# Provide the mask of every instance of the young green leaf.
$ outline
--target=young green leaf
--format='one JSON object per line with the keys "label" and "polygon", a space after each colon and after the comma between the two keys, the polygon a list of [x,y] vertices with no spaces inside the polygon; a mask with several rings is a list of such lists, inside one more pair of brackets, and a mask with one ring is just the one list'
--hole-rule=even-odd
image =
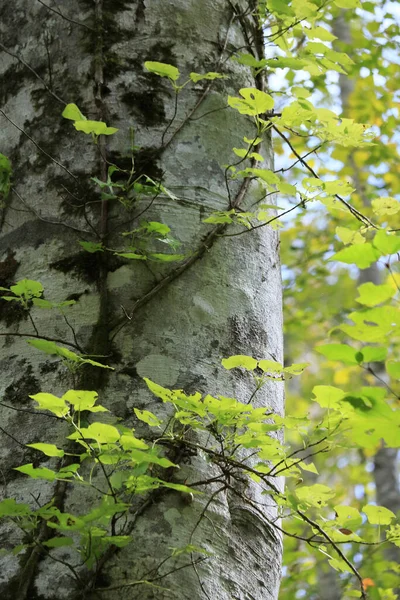
{"label": "young green leaf", "polygon": [[173,82],[177,81],[180,75],[179,70],[175,66],[165,63],[150,61],[146,61],[144,64],[145,68],[150,72],[160,76],[169,78]]}
{"label": "young green leaf", "polygon": [[362,508],[362,510],[366,515],[369,522],[373,525],[389,525],[396,516],[393,512],[385,507],[381,506],[371,505],[367,505]]}
{"label": "young green leaf", "polygon": [[257,366],[257,360],[251,357],[242,355],[236,355],[225,359],[221,361],[223,367],[228,370],[240,367],[250,371],[253,371]]}
{"label": "young green leaf", "polygon": [[54,457],[60,457],[64,456],[64,452],[63,450],[58,448],[54,445],[53,444],[41,443],[35,443],[33,444],[27,444],[27,446],[38,450],[42,452],[47,456]]}

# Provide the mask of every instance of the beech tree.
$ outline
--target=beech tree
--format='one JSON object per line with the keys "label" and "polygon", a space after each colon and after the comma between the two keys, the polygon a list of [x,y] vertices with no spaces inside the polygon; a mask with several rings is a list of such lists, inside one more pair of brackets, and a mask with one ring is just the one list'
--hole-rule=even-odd
{"label": "beech tree", "polygon": [[[397,188],[379,194],[359,168],[359,152],[374,166],[384,157],[390,168],[396,155],[383,152],[387,131],[372,130],[362,110],[331,111],[331,76],[352,76],[369,63],[350,52],[350,24],[366,32],[376,4],[349,0],[195,0],[74,0],[64,7],[52,0],[6,0],[0,9],[2,58],[0,178],[1,216],[0,258],[1,472],[0,524],[2,533],[0,588],[2,598],[17,600],[199,598],[276,600],[279,592],[283,535],[288,541],[281,599],[315,593],[315,579],[335,598],[394,598],[396,581],[371,572],[370,549],[386,552],[393,576],[400,529],[392,507],[381,497],[359,501],[352,491],[352,475],[342,481],[330,465],[338,461],[350,468],[356,457],[393,456],[399,446],[398,377],[398,278],[390,258],[399,252]],[[354,283],[354,268],[383,270],[389,272],[386,283]],[[287,356],[284,362],[279,227],[283,231]],[[341,362],[353,369],[346,380],[336,377]],[[374,62],[385,75],[387,56],[382,53]],[[285,381],[289,392],[289,413],[283,411]],[[355,298],[361,308],[343,321]],[[334,34],[341,18],[347,25]]]}

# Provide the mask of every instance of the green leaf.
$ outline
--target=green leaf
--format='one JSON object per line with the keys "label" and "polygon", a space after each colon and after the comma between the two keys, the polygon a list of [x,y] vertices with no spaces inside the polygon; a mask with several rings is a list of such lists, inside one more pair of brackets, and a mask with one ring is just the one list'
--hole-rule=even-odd
{"label": "green leaf", "polygon": [[393,379],[400,380],[400,361],[388,360],[387,359],[385,366],[386,366],[386,370],[387,372]]}
{"label": "green leaf", "polygon": [[128,545],[132,540],[132,536],[129,536],[118,535],[114,536],[106,536],[102,537],[102,540],[120,548],[122,548]]}
{"label": "green leaf", "polygon": [[[114,426],[98,422],[94,422],[86,428],[82,428],[81,432],[84,438],[93,439],[100,443],[113,443],[119,440],[120,434],[118,430]],[[75,433],[71,435],[75,437],[70,436],[69,435],[70,439],[78,439],[83,437],[79,435],[79,431],[77,437]]]}
{"label": "green leaf", "polygon": [[174,392],[157,384],[153,382],[147,378],[144,378],[144,380],[147,385],[149,389],[153,394],[161,399],[165,402],[174,402],[175,398]]}
{"label": "green leaf", "polygon": [[138,419],[146,423],[150,426],[153,427],[157,427],[161,425],[162,423],[163,422],[158,419],[158,417],[151,412],[146,410],[140,410],[134,407],[134,411]]}
{"label": "green leaf", "polygon": [[63,395],[62,399],[72,405],[73,405],[75,411],[84,411],[86,410],[92,412],[107,412],[109,410],[100,405],[94,406],[98,398],[98,393],[93,391],[73,390],[69,390]]}
{"label": "green leaf", "polygon": [[400,235],[389,234],[383,230],[379,230],[376,234],[373,240],[373,246],[379,250],[382,255],[389,255],[394,254],[400,251]]}
{"label": "green leaf", "polygon": [[261,69],[265,67],[268,61],[264,59],[258,60],[251,54],[243,53],[239,53],[238,56],[233,57],[233,59],[240,64],[256,69]]}
{"label": "green leaf", "polygon": [[83,248],[85,250],[90,253],[101,252],[105,251],[103,245],[100,241],[99,243],[91,242],[80,241],[79,243]]}
{"label": "green leaf", "polygon": [[202,493],[198,490],[193,489],[187,486],[182,484],[179,484],[163,481],[162,482],[163,487],[166,487],[183,493],[194,494],[199,494]]}
{"label": "green leaf", "polygon": [[146,464],[156,464],[165,468],[176,467],[177,465],[172,462],[168,459],[164,457],[159,457],[154,449],[143,451],[135,449],[130,450],[130,456],[134,462]]}
{"label": "green leaf", "polygon": [[30,339],[26,342],[32,346],[47,354],[52,355],[56,355],[73,362],[80,362],[80,357],[76,354],[66,348],[59,346],[54,342],[49,341],[40,339]]}
{"label": "green leaf", "polygon": [[359,528],[362,524],[362,517],[358,510],[350,506],[345,506],[339,505],[334,507],[336,514],[336,520],[341,527],[347,528],[351,530]]}
{"label": "green leaf", "polygon": [[40,393],[34,395],[28,396],[37,402],[38,406],[34,408],[48,410],[54,414],[58,417],[62,417],[68,413],[69,409],[64,400],[52,394],[48,393],[44,393],[40,392]]}
{"label": "green leaf", "polygon": [[310,363],[296,363],[282,369],[284,373],[287,373],[293,375],[298,375],[302,374],[305,369],[309,366],[310,366]]}
{"label": "green leaf", "polygon": [[204,74],[200,74],[192,72],[191,74],[190,72],[190,79],[195,83],[196,83],[202,80],[212,80],[226,78],[226,76],[220,73],[214,72],[209,72]]}
{"label": "green leaf", "polygon": [[400,202],[394,198],[390,197],[380,198],[372,200],[371,204],[374,213],[378,215],[391,215],[395,214],[400,211]]}
{"label": "green leaf", "polygon": [[180,261],[186,258],[187,257],[183,254],[170,254],[156,253],[152,253],[148,256],[153,260],[154,260],[162,262],[171,262]]}
{"label": "green leaf", "polygon": [[278,186],[281,182],[279,176],[272,171],[268,169],[254,168],[247,168],[237,173],[244,177],[256,177],[268,184],[273,185],[277,184]]}
{"label": "green leaf", "polygon": [[364,346],[359,354],[363,355],[362,356],[362,360],[359,362],[380,362],[385,360],[387,356],[388,351],[386,347],[372,346]]}
{"label": "green leaf", "polygon": [[112,135],[118,131],[118,129],[113,127],[108,127],[105,122],[89,120],[85,120],[83,121],[75,121],[74,126],[76,130],[81,131],[87,134],[94,134],[95,136],[102,135]]}
{"label": "green leaf", "polygon": [[0,518],[6,516],[19,517],[28,515],[32,512],[30,507],[26,504],[16,502],[15,499],[10,498],[6,498],[0,502]]}
{"label": "green leaf", "polygon": [[264,359],[258,361],[258,367],[265,373],[281,373],[283,370],[283,365],[280,363],[276,361],[268,360]]}
{"label": "green leaf", "polygon": [[358,230],[352,230],[347,228],[338,226],[336,229],[336,234],[339,238],[344,244],[361,244],[365,243],[365,239]]}
{"label": "green leaf", "polygon": [[46,455],[52,457],[60,457],[64,456],[64,452],[63,450],[58,448],[54,445],[53,444],[41,443],[35,443],[33,444],[27,444],[27,446],[38,450],[42,452]]}
{"label": "green leaf", "polygon": [[310,96],[312,92],[308,89],[303,87],[295,86],[291,87],[291,92],[295,97],[300,98],[306,98]]}
{"label": "green leaf", "polygon": [[214,212],[207,218],[202,221],[205,223],[220,224],[227,223],[231,223],[233,222],[233,218],[231,218],[235,215],[235,211],[236,210],[232,209],[228,211],[218,211]]}
{"label": "green leaf", "polygon": [[315,400],[321,407],[326,408],[335,408],[339,406],[340,402],[345,396],[345,392],[344,392],[338,388],[331,386],[320,385],[314,387],[312,392],[315,396]]}
{"label": "green leaf", "polygon": [[149,221],[151,222],[146,222],[142,224],[149,233],[154,233],[159,234],[162,236],[166,236],[172,230],[166,224],[156,221]]}
{"label": "green leaf", "polygon": [[152,73],[163,77],[167,77],[173,82],[177,81],[180,75],[179,71],[176,67],[169,64],[165,63],[150,61],[146,61],[144,64],[145,68]]}
{"label": "green leaf", "polygon": [[370,243],[350,245],[337,253],[328,260],[333,262],[334,260],[350,264],[354,264],[361,269],[367,268],[380,257],[380,253]]}
{"label": "green leaf", "polygon": [[115,252],[114,254],[123,258],[131,259],[136,260],[147,260],[147,258],[145,255],[139,254],[133,252],[127,253],[123,253]]}
{"label": "green leaf", "polygon": [[308,29],[303,27],[303,31],[306,36],[311,39],[317,38],[323,41],[332,41],[338,38],[329,31],[321,26],[319,26]]}
{"label": "green leaf", "polygon": [[82,121],[86,120],[86,118],[80,111],[76,104],[70,103],[72,104],[67,104],[67,105],[62,113],[62,117],[74,121]]}
{"label": "green leaf", "polygon": [[73,363],[84,364],[89,364],[93,366],[114,370],[114,368],[81,356],[63,347],[59,346],[54,342],[49,341],[41,339],[31,339],[26,342],[36,348],[47,354],[60,356],[60,357]]}
{"label": "green leaf", "polygon": [[20,281],[16,284],[10,287],[10,290],[17,296],[28,298],[40,297],[44,291],[44,289],[40,282],[35,281],[33,280],[25,279]]}
{"label": "green leaf", "polygon": [[380,304],[393,297],[398,291],[390,285],[376,285],[372,282],[368,282],[361,285],[357,288],[360,295],[355,299],[358,303],[371,307]]}
{"label": "green leaf", "polygon": [[393,512],[385,507],[381,506],[367,505],[362,508],[362,511],[365,513],[370,524],[375,525],[389,525],[396,516]]}
{"label": "green leaf", "polygon": [[252,371],[256,368],[258,364],[257,360],[249,356],[241,355],[235,355],[225,359],[222,359],[221,363],[224,368],[228,370],[240,367],[250,371]]}
{"label": "green leaf", "polygon": [[34,479],[44,479],[50,481],[54,481],[57,474],[53,471],[45,467],[39,468],[34,468],[32,463],[15,468],[14,470],[17,470],[22,473],[25,474]]}
{"label": "green leaf", "polygon": [[314,463],[306,463],[302,461],[297,465],[303,470],[309,472],[311,472],[318,475],[319,474],[317,469]]}
{"label": "green leaf", "polygon": [[349,345],[341,344],[325,344],[327,345],[317,346],[315,350],[330,360],[337,361],[341,361],[347,364],[360,364],[356,357],[357,351]]}
{"label": "green leaf", "polygon": [[243,99],[230,96],[228,98],[228,105],[237,110],[241,114],[251,115],[254,116],[265,113],[266,111],[271,110],[274,106],[274,101],[272,97],[264,92],[261,91],[256,88],[243,88],[239,90],[239,92]]}
{"label": "green leaf", "polygon": [[319,507],[326,506],[328,500],[334,497],[336,492],[327,486],[320,484],[315,484],[311,486],[302,486],[296,490],[296,495],[299,500],[306,503],[311,506],[319,508]]}
{"label": "green leaf", "polygon": [[347,9],[360,7],[362,6],[360,0],[334,0],[334,4],[339,7],[342,8]]}

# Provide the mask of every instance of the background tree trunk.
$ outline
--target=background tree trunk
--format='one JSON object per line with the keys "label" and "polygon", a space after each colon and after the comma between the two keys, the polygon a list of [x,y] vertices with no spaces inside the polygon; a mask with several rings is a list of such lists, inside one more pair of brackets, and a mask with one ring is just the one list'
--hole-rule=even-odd
{"label": "background tree trunk", "polygon": [[[69,511],[79,513],[97,500],[76,488],[29,479],[13,470],[16,465],[38,461],[37,453],[24,445],[40,441],[61,443],[67,431],[52,419],[34,412],[28,395],[43,391],[60,395],[72,387],[98,390],[102,404],[135,428],[133,408],[166,411],[142,383],[145,376],[164,386],[249,399],[253,389],[251,379],[223,371],[220,359],[238,353],[282,360],[281,287],[277,233],[268,228],[234,238],[218,238],[223,231],[202,222],[211,210],[227,210],[233,204],[247,206],[261,197],[260,191],[247,180],[230,185],[228,197],[223,165],[237,162],[231,147],[243,145],[242,137],[255,135],[254,126],[230,109],[225,110],[227,93],[235,94],[241,86],[263,86],[262,79],[253,80],[249,70],[228,59],[236,48],[245,46],[260,58],[261,36],[247,2],[240,3],[236,13],[228,0],[71,0],[65,7],[47,0],[5,0],[0,9],[2,40],[1,124],[3,135],[1,152],[12,160],[14,189],[2,208],[0,250],[0,285],[7,287],[24,278],[39,280],[49,300],[77,299],[65,315],[33,308],[30,317],[11,302],[1,301],[1,460],[5,496],[40,506],[54,498]],[[232,492],[216,495],[200,520],[212,490],[187,505],[176,492],[142,499],[130,516],[133,542],[120,552],[109,552],[101,563],[101,574],[76,593],[69,569],[32,549],[20,557],[1,555],[0,588],[2,598],[17,600],[95,597],[91,587],[112,588],[157,572],[163,589],[140,585],[100,593],[102,598],[271,600],[277,597],[280,574],[281,541],[267,521],[276,511],[265,495],[264,518]],[[166,223],[191,257],[175,266],[124,260],[110,253],[83,252],[78,241],[102,241],[108,248],[121,249],[120,233],[137,228],[142,218]],[[135,170],[161,183],[177,198],[161,193],[149,204],[148,198],[103,202],[89,177],[107,178],[107,160],[129,170],[131,163],[129,127],[134,128]],[[90,368],[74,380],[56,358],[43,354],[27,345],[25,335],[65,340],[88,355],[105,356],[114,373]],[[189,72],[223,71],[227,79],[187,86],[177,99],[167,80],[148,73],[142,65],[148,59],[177,65],[185,82]],[[97,145],[60,116],[66,103],[74,102],[89,119],[103,120],[120,130],[113,138],[100,137]],[[173,549],[191,543],[207,548],[214,555],[197,566],[182,567],[189,558],[171,559],[157,570]],[[212,467],[198,457],[188,457],[176,480],[189,483],[209,477]],[[283,390],[275,381],[256,397],[258,404],[282,412]],[[19,542],[17,531],[5,528],[3,545],[8,549]],[[272,165],[270,139],[265,139],[265,165]],[[63,561],[77,558],[63,547],[56,556]],[[248,493],[257,500],[257,485]]]}

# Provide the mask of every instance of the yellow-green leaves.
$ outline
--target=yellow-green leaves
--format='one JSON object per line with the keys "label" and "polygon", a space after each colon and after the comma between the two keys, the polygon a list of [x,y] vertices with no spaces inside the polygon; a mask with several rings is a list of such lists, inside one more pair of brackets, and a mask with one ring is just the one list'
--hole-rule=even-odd
{"label": "yellow-green leaves", "polygon": [[328,501],[335,496],[335,492],[327,486],[320,484],[315,484],[311,486],[303,486],[296,490],[296,496],[300,502],[313,507],[319,508],[326,505]]}
{"label": "yellow-green leaves", "polygon": [[189,82],[197,83],[204,80],[212,81],[216,79],[222,79],[227,76],[217,72],[197,73],[191,72],[187,81],[180,85],[176,83],[180,77],[181,74],[177,67],[170,64],[152,61],[146,61],[144,64],[145,68],[150,72],[162,77],[168,78],[174,89],[178,94]]}
{"label": "yellow-green leaves", "polygon": [[57,475],[55,471],[52,470],[45,467],[38,468],[34,468],[32,463],[26,464],[21,466],[14,469],[34,479],[44,479],[50,481],[54,481]]}
{"label": "yellow-green leaves", "polygon": [[355,507],[338,505],[334,507],[336,515],[336,522],[342,527],[352,530],[359,528],[362,524],[362,517],[359,511]]}
{"label": "yellow-green leaves", "polygon": [[389,255],[394,254],[400,251],[400,238],[399,234],[388,233],[384,230],[379,230],[375,235],[373,242],[373,246],[379,250],[382,255]]}
{"label": "yellow-green leaves", "polygon": [[389,525],[396,516],[393,512],[385,507],[381,506],[367,505],[362,508],[362,510],[366,515],[369,522],[373,525]]}
{"label": "yellow-green leaves", "polygon": [[391,298],[395,295],[396,291],[392,286],[386,284],[380,285],[376,285],[372,282],[368,282],[361,285],[357,288],[360,295],[355,299],[359,303],[369,307],[375,306]]}
{"label": "yellow-green leaves", "polygon": [[315,400],[321,407],[326,408],[338,408],[340,401],[344,398],[345,394],[341,389],[331,386],[322,385],[318,385],[313,388],[312,392],[315,396]]}
{"label": "yellow-green leaves", "polygon": [[357,244],[362,244],[366,241],[364,237],[358,230],[354,230],[344,227],[339,226],[335,228],[336,234],[343,243],[347,245],[348,244],[356,245]]}
{"label": "yellow-green leaves", "polygon": [[166,77],[173,82],[177,81],[179,79],[180,73],[178,69],[174,66],[169,64],[159,62],[151,61],[146,61],[144,64],[145,68],[150,72],[162,77]]}
{"label": "yellow-green leaves", "polygon": [[66,119],[78,122],[81,121],[85,121],[86,117],[83,115],[79,109],[76,104],[71,103],[67,105],[62,113],[62,116]]}
{"label": "yellow-green leaves", "polygon": [[100,135],[111,135],[117,132],[119,130],[114,127],[108,127],[105,122],[90,120],[83,121],[75,121],[74,125],[77,131],[81,131],[87,134],[93,134],[96,138]]}
{"label": "yellow-green leaves", "polygon": [[58,417],[63,417],[69,412],[69,408],[64,400],[52,394],[40,392],[40,393],[31,396],[29,397],[36,401],[38,405],[36,408],[46,410],[48,410]]}
{"label": "yellow-green leaves", "polygon": [[364,244],[357,244],[351,245],[343,249],[334,255],[328,260],[333,261],[338,261],[350,264],[354,264],[361,269],[366,269],[380,257],[381,253],[368,242]]}
{"label": "yellow-green leaves", "polygon": [[103,423],[98,422],[94,422],[86,428],[80,428],[79,431],[76,431],[67,438],[75,440],[86,439],[91,439],[101,444],[107,444],[116,442],[120,437],[120,433],[116,427]]}
{"label": "yellow-green leaves", "polygon": [[257,367],[265,373],[268,373],[272,375],[282,375],[282,379],[284,375],[300,375],[309,364],[310,363],[303,363],[293,364],[287,367],[283,367],[283,365],[276,361],[264,359],[260,360],[257,360],[252,357],[241,355],[236,355],[222,360],[222,366],[229,370],[235,368],[243,368],[249,371],[254,371]]}
{"label": "yellow-green leaves", "polygon": [[215,72],[209,72],[202,74],[192,72],[191,74],[190,72],[190,79],[195,83],[196,83],[203,80],[211,80],[226,78],[223,74]]}
{"label": "yellow-green leaves", "polygon": [[114,370],[114,368],[77,354],[70,350],[50,341],[42,339],[31,339],[26,342],[32,346],[47,354],[59,356],[72,365],[80,366],[84,364],[88,364],[94,366]]}
{"label": "yellow-green leaves", "polygon": [[395,214],[400,211],[400,202],[394,198],[387,197],[385,198],[380,198],[372,200],[371,205],[372,203],[372,208],[375,214],[380,215],[391,215]]}
{"label": "yellow-green leaves", "polygon": [[359,360],[357,360],[357,351],[353,348],[345,344],[328,344],[316,347],[315,350],[330,360],[339,361],[343,362],[346,364],[355,365],[359,364]]}
{"label": "yellow-green leaves", "polygon": [[64,452],[63,450],[58,448],[54,445],[53,444],[41,443],[34,443],[32,444],[27,444],[27,446],[38,450],[45,454],[46,456],[53,457],[60,457],[64,456]]}
{"label": "yellow-green leaves", "polygon": [[75,104],[72,103],[67,105],[62,114],[63,118],[74,121],[74,126],[76,130],[81,131],[87,134],[91,134],[95,140],[100,135],[111,135],[117,132],[119,129],[112,127],[108,127],[105,122],[100,121],[88,120],[81,112]]}
{"label": "yellow-green leaves", "polygon": [[243,98],[228,96],[228,105],[237,110],[241,114],[255,116],[263,114],[274,107],[274,99],[268,94],[255,88],[243,88],[238,91]]}
{"label": "yellow-green leaves", "polygon": [[151,412],[146,410],[140,410],[134,407],[134,411],[137,418],[142,421],[149,425],[151,427],[157,427],[161,425],[162,423],[163,422],[158,419],[158,417]]}
{"label": "yellow-green leaves", "polygon": [[64,417],[70,412],[70,405],[75,411],[104,412],[108,410],[100,405],[95,406],[98,396],[97,392],[78,390],[69,390],[60,398],[52,394],[41,392],[30,397],[38,403],[37,409],[48,410],[58,417]]}
{"label": "yellow-green leaves", "polygon": [[340,8],[347,9],[356,8],[361,6],[361,4],[360,0],[334,0],[334,4]]}
{"label": "yellow-green leaves", "polygon": [[223,367],[229,370],[235,368],[241,367],[247,370],[253,371],[258,365],[258,361],[251,357],[243,355],[235,355],[221,361]]}
{"label": "yellow-green leaves", "polygon": [[98,393],[93,391],[73,390],[69,390],[63,395],[62,399],[72,405],[75,411],[82,411],[86,410],[93,413],[98,412],[107,412],[107,409],[100,405],[94,406],[97,401],[98,397]]}

